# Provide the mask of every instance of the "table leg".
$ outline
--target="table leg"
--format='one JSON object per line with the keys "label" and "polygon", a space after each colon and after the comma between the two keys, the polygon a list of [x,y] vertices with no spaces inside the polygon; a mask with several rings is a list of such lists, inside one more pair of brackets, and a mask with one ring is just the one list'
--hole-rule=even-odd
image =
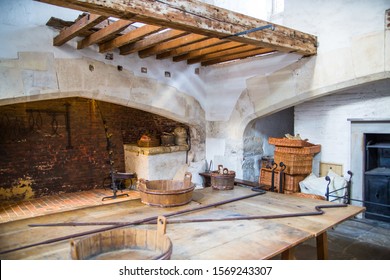
{"label": "table leg", "polygon": [[294,260],[296,259],[294,253],[294,248],[289,248],[291,249],[288,249],[281,253],[281,259],[284,260]]}
{"label": "table leg", "polygon": [[327,233],[326,231],[316,237],[317,251],[317,259],[322,260],[327,260],[328,258],[328,244]]}

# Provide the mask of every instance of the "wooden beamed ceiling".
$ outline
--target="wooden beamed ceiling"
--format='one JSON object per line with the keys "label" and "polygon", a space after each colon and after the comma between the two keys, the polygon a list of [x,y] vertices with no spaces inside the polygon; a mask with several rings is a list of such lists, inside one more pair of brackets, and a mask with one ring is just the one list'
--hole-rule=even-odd
{"label": "wooden beamed ceiling", "polygon": [[317,40],[315,36],[224,9],[193,0],[113,0],[109,1],[99,0],[35,0],[37,1],[82,11],[82,15],[73,22],[66,22],[59,19],[51,18],[46,25],[60,29],[60,33],[53,40],[54,46],[60,46],[77,37],[81,38],[77,43],[77,49],[82,49],[94,44],[98,44],[100,53],[107,53],[119,48],[120,55],[127,55],[137,53],[142,58],[154,56],[158,59],[165,59],[170,58],[176,62],[187,60],[188,64],[200,63],[205,66],[278,52],[290,53],[292,52],[307,56],[315,55],[317,50]]}

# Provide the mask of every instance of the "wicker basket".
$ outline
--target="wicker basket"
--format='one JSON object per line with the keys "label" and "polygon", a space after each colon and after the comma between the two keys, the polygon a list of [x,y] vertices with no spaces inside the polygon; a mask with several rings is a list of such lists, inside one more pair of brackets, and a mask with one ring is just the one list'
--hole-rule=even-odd
{"label": "wicker basket", "polygon": [[292,147],[302,148],[303,147],[310,147],[314,145],[314,144],[311,143],[303,140],[297,140],[285,138],[277,138],[269,137],[269,141],[268,139],[269,144],[277,146]]}
{"label": "wicker basket", "polygon": [[284,188],[284,193],[290,192],[297,193],[295,192],[300,192],[300,188],[299,183],[300,182],[306,178],[308,174],[298,175],[294,175],[284,174],[284,181],[283,186],[284,184],[283,190]]}
{"label": "wicker basket", "polygon": [[[283,180],[283,187],[284,193],[293,193],[298,192],[300,191],[299,182],[306,178],[308,174],[304,174],[292,175],[284,173]],[[272,169],[262,168],[260,174],[259,183],[267,186],[271,186],[272,180]],[[280,179],[280,175],[278,171],[275,171],[274,176],[274,187],[279,190]]]}
{"label": "wicker basket", "polygon": [[217,171],[213,171],[211,174],[211,185],[213,189],[220,190],[231,190],[234,188],[235,172],[233,171],[228,171],[228,173],[226,174],[219,174],[219,172]]}
{"label": "wicker basket", "polygon": [[290,193],[288,194],[293,195],[299,197],[314,199],[322,200],[326,200],[327,199],[323,196],[314,194],[310,194],[298,192],[294,193]]}
{"label": "wicker basket", "polygon": [[321,145],[316,145],[309,147],[305,147],[299,148],[293,147],[275,146],[275,152],[279,152],[284,153],[302,155],[306,155],[319,153],[321,150]]}
{"label": "wicker basket", "polygon": [[274,160],[278,165],[282,162],[286,165],[286,168],[284,172],[291,175],[302,174],[310,174],[312,171],[312,167],[313,155],[311,154],[308,155],[304,154],[295,154],[283,153],[275,151]]}
{"label": "wicker basket", "polygon": [[[261,184],[263,184],[267,186],[271,186],[272,178],[272,170],[267,168],[261,168],[259,182]],[[274,187],[279,188],[279,172],[275,171],[274,178]]]}

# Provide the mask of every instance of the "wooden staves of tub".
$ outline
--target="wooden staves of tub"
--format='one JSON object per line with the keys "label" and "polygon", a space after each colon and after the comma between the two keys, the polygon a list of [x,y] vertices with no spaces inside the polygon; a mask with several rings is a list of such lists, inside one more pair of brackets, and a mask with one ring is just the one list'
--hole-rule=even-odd
{"label": "wooden staves of tub", "polygon": [[71,257],[75,260],[162,260],[166,260],[170,259],[172,252],[172,242],[166,234],[166,218],[160,215],[157,220],[157,230],[153,230],[130,228],[120,228],[101,232],[81,239],[76,241],[74,240],[71,241]]}

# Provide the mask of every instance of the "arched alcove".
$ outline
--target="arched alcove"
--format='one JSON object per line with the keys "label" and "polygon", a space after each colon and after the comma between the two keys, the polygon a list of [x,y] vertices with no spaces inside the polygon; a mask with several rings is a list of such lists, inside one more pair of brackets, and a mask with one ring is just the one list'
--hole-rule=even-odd
{"label": "arched alcove", "polygon": [[259,181],[260,170],[261,166],[261,159],[266,156],[273,156],[274,150],[274,146],[268,144],[268,137],[284,137],[286,133],[293,134],[294,132],[294,108],[292,107],[267,116],[257,118],[248,123],[244,131],[243,138],[243,153],[244,157],[243,170],[243,179],[251,181]]}

